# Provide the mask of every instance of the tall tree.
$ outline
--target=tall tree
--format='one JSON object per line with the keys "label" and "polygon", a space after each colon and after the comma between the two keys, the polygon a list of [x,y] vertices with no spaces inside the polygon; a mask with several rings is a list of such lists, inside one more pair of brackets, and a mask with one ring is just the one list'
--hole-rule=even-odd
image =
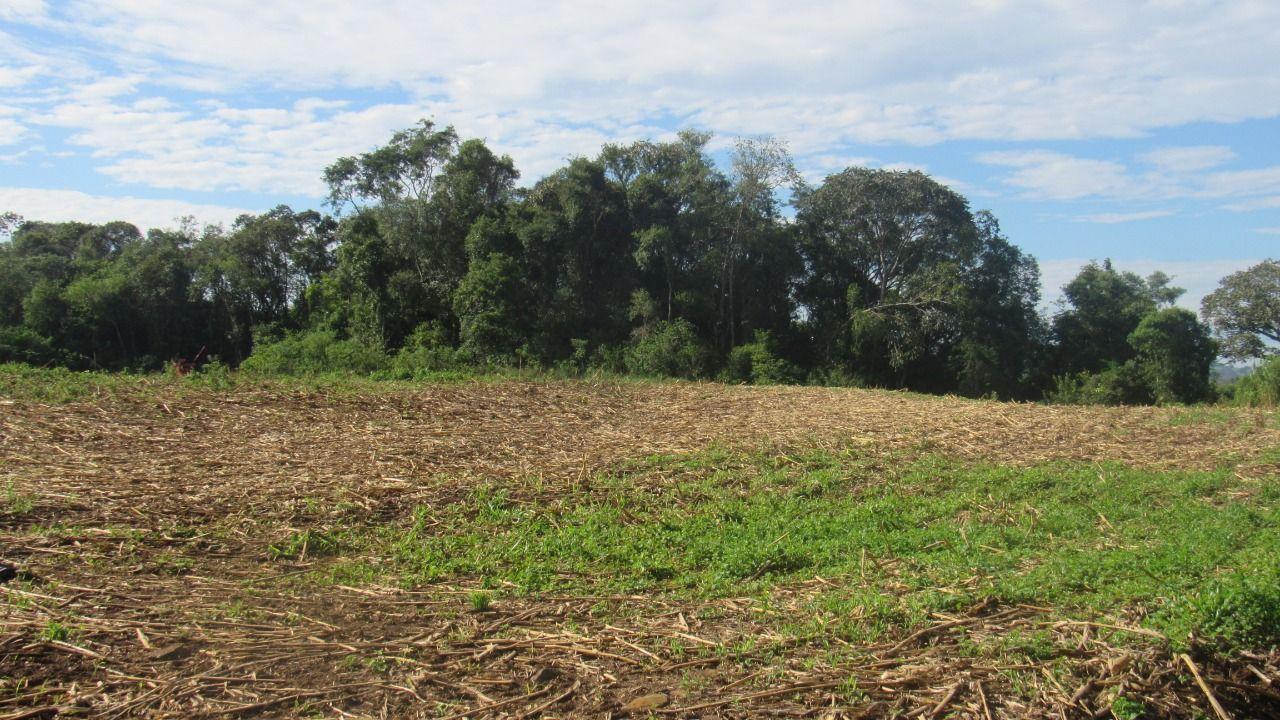
{"label": "tall tree", "polygon": [[972,396],[994,394],[1002,398],[1028,399],[1036,396],[1043,379],[1039,375],[1048,334],[1037,308],[1040,298],[1040,272],[1036,260],[1011,244],[1001,231],[998,222],[991,212],[983,210],[974,214],[980,247],[976,262],[966,273],[959,312],[961,319],[961,338],[951,359],[959,393]]}
{"label": "tall tree", "polygon": [[1269,259],[1247,269],[1231,274],[1222,280],[1218,289],[1202,300],[1202,312],[1222,342],[1222,352],[1225,357],[1238,360],[1262,357],[1280,353],[1280,262]]}
{"label": "tall tree", "polygon": [[207,232],[194,247],[196,271],[194,292],[216,308],[215,321],[223,338],[217,351],[226,360],[237,363],[249,355],[254,326],[291,325],[290,315],[305,302],[306,289],[332,267],[335,222],[312,211],[296,213],[287,206],[280,206],[259,216],[243,215],[236,220],[229,233],[219,230]]}
{"label": "tall tree", "polygon": [[1149,382],[1156,400],[1162,403],[1192,403],[1212,398],[1210,367],[1218,352],[1218,346],[1210,336],[1209,329],[1198,321],[1194,313],[1181,308],[1167,308],[1147,314],[1126,340],[1134,348],[1139,367]]}
{"label": "tall tree", "polygon": [[825,361],[851,368],[866,380],[878,384],[903,384],[908,365],[922,359],[935,366],[941,356],[937,342],[941,335],[955,332],[957,295],[962,287],[964,269],[973,263],[980,248],[978,233],[964,198],[921,173],[853,168],[828,177],[817,189],[802,189],[795,202],[808,273],[800,294]]}
{"label": "tall tree", "polygon": [[539,312],[531,343],[537,356],[549,362],[564,358],[572,351],[572,339],[586,340],[593,345],[621,343],[628,336],[629,324],[627,312],[636,280],[633,242],[625,198],[620,189],[608,180],[600,163],[580,158],[540,181],[529,193],[518,212],[519,235],[528,285]]}
{"label": "tall tree", "polygon": [[730,349],[737,344],[740,306],[737,294],[739,267],[748,261],[770,255],[768,246],[776,243],[780,236],[775,231],[778,208],[776,193],[783,185],[798,186],[799,178],[785,142],[773,137],[738,138],[731,156],[731,180],[735,208],[732,222],[728,225],[721,253],[721,327],[726,330],[723,349]]}
{"label": "tall tree", "polygon": [[360,311],[346,315],[352,331],[371,341],[397,348],[419,324],[432,323],[457,328],[457,319],[453,313],[453,293],[468,271],[465,241],[471,225],[482,217],[497,217],[504,213],[518,175],[509,157],[497,157],[477,139],[460,143],[452,127],[440,129],[425,119],[418,126],[395,133],[387,145],[358,156],[341,158],[326,169],[325,178],[330,187],[329,202],[338,209],[354,209],[355,215],[344,223],[344,240],[362,248],[339,256],[339,265],[346,259],[363,263],[360,267],[340,268],[344,291],[360,298]]}
{"label": "tall tree", "polygon": [[1170,305],[1182,294],[1182,289],[1169,287],[1169,277],[1160,272],[1145,280],[1134,273],[1117,271],[1109,259],[1100,264],[1090,262],[1063,288],[1064,307],[1053,319],[1053,329],[1058,349],[1056,372],[1060,373],[1097,372],[1111,364],[1120,364],[1132,359],[1135,353],[1127,338],[1145,316],[1161,307]]}
{"label": "tall tree", "polygon": [[676,141],[661,143],[640,141],[628,146],[606,146],[599,157],[607,178],[623,192],[633,234],[634,252],[641,290],[657,310],[651,316],[669,321],[681,317],[709,330],[714,323],[718,297],[717,283],[718,271],[709,258],[719,228],[725,224],[730,191],[729,180],[717,169],[706,150],[711,134],[687,130],[679,132]]}

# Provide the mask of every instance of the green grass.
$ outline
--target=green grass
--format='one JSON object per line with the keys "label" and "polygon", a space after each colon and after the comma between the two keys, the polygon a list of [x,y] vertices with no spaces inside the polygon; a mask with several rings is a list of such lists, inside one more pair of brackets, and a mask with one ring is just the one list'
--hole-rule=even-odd
{"label": "green grass", "polygon": [[484,591],[473,591],[468,594],[468,599],[473,611],[478,612],[487,612],[492,606],[492,595]]}
{"label": "green grass", "polygon": [[333,578],[391,576],[408,585],[471,577],[515,587],[521,592],[566,591],[667,593],[697,598],[768,594],[779,586],[820,577],[834,585],[810,598],[808,613],[789,621],[799,633],[835,633],[849,639],[868,639],[924,621],[930,612],[964,607],[984,598],[1052,606],[1065,614],[1087,616],[1125,614],[1181,644],[1190,634],[1226,646],[1253,646],[1280,641],[1280,488],[1275,482],[1241,480],[1229,472],[1156,472],[1115,465],[1057,464],[1026,469],[962,464],[934,458],[898,463],[852,454],[816,453],[799,458],[713,453],[686,458],[654,459],[623,473],[595,479],[590,493],[539,496],[515,486],[482,485],[450,505],[418,509],[412,522],[351,533],[338,541],[363,557],[328,568]]}
{"label": "green grass", "polygon": [[45,627],[41,631],[40,635],[41,639],[51,642],[59,642],[68,640],[72,634],[72,629],[68,626],[54,620],[49,620]]}
{"label": "green grass", "polygon": [[1257,413],[1243,413],[1236,407],[1224,404],[1200,405],[1180,407],[1168,419],[1169,424],[1175,426],[1202,425],[1215,425],[1238,434],[1245,434],[1260,427],[1280,427],[1280,413],[1273,412]]}
{"label": "green grass", "polygon": [[342,541],[330,533],[316,530],[306,530],[291,534],[285,541],[268,545],[268,554],[272,559],[281,560],[288,560],[331,556],[339,553],[342,548]]}
{"label": "green grass", "polygon": [[143,388],[160,380],[163,376],[96,372],[77,372],[59,368],[39,368],[19,363],[0,364],[0,397],[52,404],[62,404],[124,389],[135,390]]}
{"label": "green grass", "polygon": [[17,490],[11,479],[6,484],[0,507],[0,515],[20,516],[31,512],[34,508],[34,497]]}
{"label": "green grass", "polygon": [[[452,370],[424,374],[412,380],[339,372],[292,376],[229,371],[223,366],[181,377],[165,372],[139,373],[121,373],[68,370],[64,368],[40,368],[18,363],[0,363],[0,398],[50,404],[64,404],[96,397],[122,395],[145,397],[152,395],[263,389],[275,391],[323,393],[330,396],[367,395],[399,390],[410,390],[430,385],[453,385],[500,382],[514,380],[552,380],[576,377],[567,373],[538,369]],[[677,380],[598,374],[588,374],[589,378],[644,385],[681,382]]]}

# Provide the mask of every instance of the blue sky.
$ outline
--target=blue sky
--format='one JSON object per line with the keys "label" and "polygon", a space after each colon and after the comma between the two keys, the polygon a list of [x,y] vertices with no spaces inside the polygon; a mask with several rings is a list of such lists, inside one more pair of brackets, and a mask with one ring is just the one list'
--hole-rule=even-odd
{"label": "blue sky", "polygon": [[296,0],[184,3],[167,0],[0,0],[0,206],[34,219],[130,220],[143,226],[170,226],[182,214],[217,223],[284,202],[301,208],[320,205],[322,168],[338,156],[364,151],[426,116],[512,155],[529,183],[578,154],[594,155],[603,142],[666,137],[683,126],[711,130],[725,146],[737,135],[771,134],[787,139],[801,171],[813,181],[851,164],[923,169],[998,215],[1010,239],[1039,258],[1050,298],[1086,259],[1108,257],[1140,274],[1163,268],[1187,289],[1190,307],[1224,275],[1280,251],[1280,3],[1163,0],[1144,2],[917,1],[913,2],[700,2],[534,3]]}

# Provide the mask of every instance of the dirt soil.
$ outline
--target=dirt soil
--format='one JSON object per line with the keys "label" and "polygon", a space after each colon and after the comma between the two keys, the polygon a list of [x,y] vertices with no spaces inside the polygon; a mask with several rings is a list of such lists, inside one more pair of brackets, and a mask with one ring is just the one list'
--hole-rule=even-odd
{"label": "dirt soil", "polygon": [[[669,716],[681,717],[945,717],[1109,717],[1106,699],[1123,689],[1150,697],[1149,707],[1176,716],[1215,712],[1193,675],[1202,672],[1236,713],[1279,708],[1280,693],[1232,696],[1230,685],[1258,685],[1251,672],[1277,677],[1271,656],[1225,667],[1111,647],[1108,627],[1061,622],[1043,608],[981,604],[923,631],[857,650],[858,663],[830,664],[824,647],[798,643],[785,654],[744,663],[734,648],[771,638],[777,617],[823,587],[822,577],[781,589],[767,608],[747,597],[691,605],[660,596],[504,597],[482,612],[468,601],[472,578],[412,589],[339,585],[317,590],[289,583],[325,560],[272,558],[268,547],[321,520],[368,526],[404,521],[414,506],[448,502],[476,483],[539,477],[547,493],[577,493],[584,478],[628,460],[708,448],[856,448],[895,457],[935,453],[966,460],[1030,465],[1053,460],[1113,461],[1156,468],[1234,467],[1241,475],[1278,474],[1280,467],[1258,459],[1280,443],[1275,414],[1234,409],[1227,420],[1189,416],[1187,410],[1045,407],[857,390],[570,382],[501,382],[360,394],[289,391],[278,388],[119,394],[58,406],[0,399],[0,488],[28,506],[0,516],[0,557],[23,572],[0,590],[0,720],[34,717],[368,717],[487,718]],[[1046,671],[1035,689],[1009,693],[1011,667],[955,651],[958,642],[1016,629],[1044,630],[1068,637],[1081,648],[1067,677],[1083,684],[1070,686]]]}

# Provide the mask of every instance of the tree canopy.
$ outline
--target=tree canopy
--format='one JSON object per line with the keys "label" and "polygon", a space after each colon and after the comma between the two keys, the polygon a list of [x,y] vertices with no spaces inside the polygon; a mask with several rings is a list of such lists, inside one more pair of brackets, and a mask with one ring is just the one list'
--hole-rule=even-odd
{"label": "tree canopy", "polygon": [[1202,300],[1202,310],[1222,342],[1222,350],[1225,357],[1238,360],[1263,357],[1280,351],[1280,261],[1266,260],[1250,268],[1230,275],[1222,280],[1219,288]]}
{"label": "tree canopy", "polygon": [[[596,157],[577,157],[525,188],[511,159],[426,119],[365,153],[337,159],[324,170],[329,214],[282,206],[220,226],[141,231],[126,223],[47,223],[0,216],[0,359],[88,368],[155,369],[178,357],[302,373],[328,368],[410,375],[461,366],[526,365],[724,379],[731,382],[824,382],[1023,399],[1106,385],[1103,396],[1120,401],[1191,401],[1208,397],[1208,368],[1217,348],[1193,314],[1171,308],[1181,293],[1162,272],[1144,278],[1091,262],[1064,289],[1063,305],[1050,321],[1041,315],[1038,263],[1008,239],[994,216],[923,173],[850,167],[811,185],[800,178],[783,141],[767,137],[738,139],[717,164],[709,134],[686,130],[669,140],[604,146]],[[1230,278],[1204,304],[1229,357],[1256,355],[1276,336],[1280,270],[1272,260]]]}

